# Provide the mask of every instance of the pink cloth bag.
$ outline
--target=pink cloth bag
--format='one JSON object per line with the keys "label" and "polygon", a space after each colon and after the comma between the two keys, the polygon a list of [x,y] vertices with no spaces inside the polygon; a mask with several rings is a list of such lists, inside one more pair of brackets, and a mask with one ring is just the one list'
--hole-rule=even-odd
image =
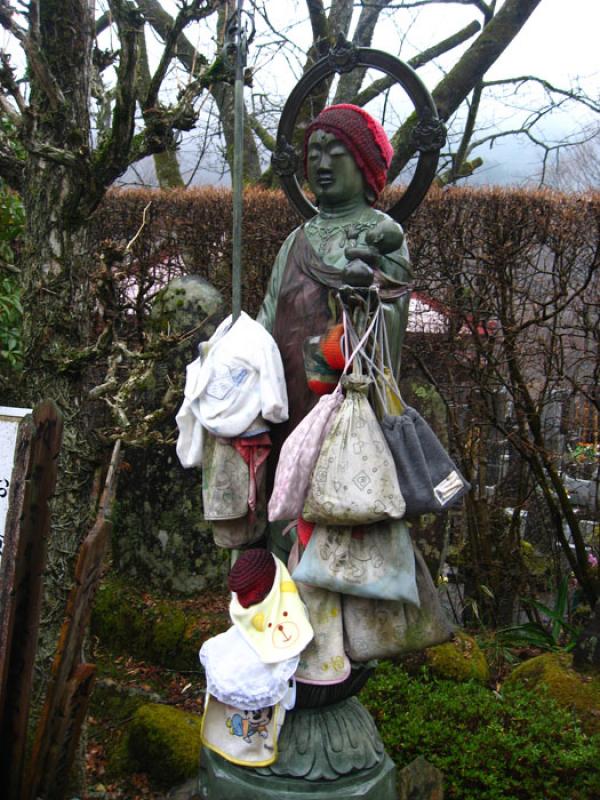
{"label": "pink cloth bag", "polygon": [[343,400],[343,393],[339,387],[331,394],[323,395],[317,404],[304,418],[287,438],[282,446],[276,470],[273,489],[268,508],[269,521],[297,519],[301,515],[312,471],[319,454],[322,443],[333,422],[336,412]]}

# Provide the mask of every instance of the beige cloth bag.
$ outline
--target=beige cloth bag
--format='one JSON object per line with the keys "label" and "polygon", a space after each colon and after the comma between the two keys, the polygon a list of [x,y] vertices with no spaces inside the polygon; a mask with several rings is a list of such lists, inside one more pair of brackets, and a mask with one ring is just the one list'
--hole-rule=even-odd
{"label": "beige cloth bag", "polygon": [[[342,682],[349,676],[351,669],[350,662],[344,651],[342,613],[342,599],[339,593],[297,582],[296,583],[300,596],[307,609],[310,622],[314,632],[314,638],[302,652],[295,676],[298,682],[316,685],[332,685]],[[291,572],[298,564],[299,546],[297,541],[291,551],[288,566]]]}
{"label": "beige cloth bag", "polygon": [[343,616],[345,647],[346,652],[353,661],[362,662],[374,659],[394,657],[443,643],[451,638],[452,629],[441,606],[436,588],[421,553],[415,546],[416,582],[421,606],[405,602],[372,599],[348,595],[343,595]]}
{"label": "beige cloth bag", "polygon": [[302,515],[307,521],[325,524],[352,526],[372,523],[385,519],[403,517],[405,510],[405,504],[401,494],[393,458],[367,397],[370,380],[356,375],[342,377],[342,382],[346,395],[325,438],[312,475]]}
{"label": "beige cloth bag", "polygon": [[203,510],[204,518],[209,521],[238,519],[246,515],[248,503],[249,470],[248,465],[232,445],[226,440],[207,434],[204,440],[202,478]]}

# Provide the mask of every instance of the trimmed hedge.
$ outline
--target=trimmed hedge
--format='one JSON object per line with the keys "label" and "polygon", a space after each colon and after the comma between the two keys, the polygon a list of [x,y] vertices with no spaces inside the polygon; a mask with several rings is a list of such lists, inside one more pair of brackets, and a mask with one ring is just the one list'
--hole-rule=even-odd
{"label": "trimmed hedge", "polygon": [[[97,252],[112,270],[113,300],[141,324],[140,312],[158,288],[171,278],[183,274],[199,274],[221,290],[227,300],[231,297],[232,195],[229,189],[205,187],[185,190],[112,190],[95,216],[94,231]],[[506,246],[509,257],[537,244],[568,260],[589,243],[592,253],[600,238],[600,193],[585,196],[567,195],[547,190],[536,191],[499,188],[432,190],[405,227],[419,290],[432,289],[437,266],[451,263],[456,273],[467,270],[477,251],[486,257]],[[259,308],[279,246],[301,220],[281,191],[247,188],[244,195],[243,226],[243,307],[253,316]],[[124,250],[139,230],[147,204],[146,225],[126,256]],[[390,188],[381,197],[381,206],[388,207],[398,191]]]}

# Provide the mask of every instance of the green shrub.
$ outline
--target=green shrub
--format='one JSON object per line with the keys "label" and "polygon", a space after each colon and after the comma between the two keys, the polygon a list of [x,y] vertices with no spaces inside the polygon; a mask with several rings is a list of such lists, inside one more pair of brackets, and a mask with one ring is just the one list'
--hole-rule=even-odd
{"label": "green shrub", "polygon": [[388,752],[400,769],[421,754],[445,774],[445,800],[568,800],[593,800],[600,797],[600,736],[587,736],[569,713],[561,709],[545,694],[532,694],[520,685],[507,687],[500,695],[474,682],[458,683],[434,678],[425,667],[419,677],[410,677],[402,667],[383,662],[361,694],[361,699],[373,715]]}

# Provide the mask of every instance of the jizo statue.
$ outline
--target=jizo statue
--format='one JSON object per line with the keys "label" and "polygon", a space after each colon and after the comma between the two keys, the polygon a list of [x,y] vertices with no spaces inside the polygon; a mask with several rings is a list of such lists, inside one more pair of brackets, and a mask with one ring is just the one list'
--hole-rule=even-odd
{"label": "jizo statue", "polygon": [[[255,538],[235,562],[229,577],[233,612],[247,622],[248,635],[268,642],[267,667],[279,666],[271,651],[294,647],[307,625],[312,635],[295,653],[293,698],[276,744],[269,745],[271,756],[253,772],[235,765],[248,765],[231,745],[231,734],[241,729],[247,746],[267,735],[271,717],[261,716],[256,725],[237,711],[227,733],[214,716],[213,739],[205,742],[200,782],[205,796],[215,800],[242,796],[258,800],[305,797],[392,800],[396,797],[395,767],[385,750],[374,721],[355,696],[373,671],[373,660],[448,640],[450,635],[431,577],[402,517],[406,507],[397,479],[395,462],[384,440],[384,425],[397,419],[390,401],[383,399],[380,423],[366,398],[372,384],[375,407],[391,384],[404,411],[399,392],[389,374],[399,374],[401,348],[408,316],[409,255],[401,226],[389,215],[372,207],[384,187],[394,151],[380,123],[359,107],[343,104],[325,108],[307,128],[304,144],[304,171],[317,203],[318,213],[291,233],[279,251],[258,320],[272,335],[282,357],[290,419],[272,426],[266,494],[269,501],[268,547],[278,558],[279,582],[270,575],[277,570]],[[278,474],[291,501],[277,509],[279,483],[271,487],[283,443],[318,403],[320,396],[334,392],[339,383],[340,389],[314,411],[317,416],[330,399],[340,403],[317,456],[325,459],[323,468],[313,467],[309,492],[298,506],[299,489],[285,458],[318,447],[303,427],[317,429],[313,415],[299,429],[299,451],[285,449]],[[326,481],[330,486],[326,506],[342,495],[346,504],[339,514],[312,514],[310,490]],[[280,618],[271,620],[277,592],[298,596],[296,612],[286,606]],[[352,518],[356,496],[337,489],[345,482],[357,487],[366,510],[363,517]],[[339,579],[333,586],[310,569],[310,553],[320,553],[312,562],[327,561],[328,575]],[[220,662],[215,674],[237,680],[244,667],[232,661],[226,674]],[[336,437],[344,456],[337,458],[325,449]],[[262,518],[256,518],[253,533],[262,534]],[[210,662],[210,642],[203,645],[206,663]]]}
{"label": "jizo statue", "polygon": [[[318,115],[306,131],[304,150],[305,173],[318,205],[318,214],[292,232],[282,246],[276,259],[265,299],[256,319],[272,333],[281,353],[287,382],[290,420],[272,431],[273,442],[272,463],[275,464],[281,445],[287,436],[318,401],[318,397],[307,384],[303,348],[306,339],[324,333],[332,321],[332,294],[343,285],[362,286],[376,283],[385,302],[385,317],[395,372],[399,371],[400,353],[408,316],[408,296],[402,289],[410,275],[408,251],[401,226],[385,213],[375,209],[373,205],[384,187],[393,150],[381,124],[361,108],[346,103],[328,107]],[[278,538],[271,525],[275,551]]]}

